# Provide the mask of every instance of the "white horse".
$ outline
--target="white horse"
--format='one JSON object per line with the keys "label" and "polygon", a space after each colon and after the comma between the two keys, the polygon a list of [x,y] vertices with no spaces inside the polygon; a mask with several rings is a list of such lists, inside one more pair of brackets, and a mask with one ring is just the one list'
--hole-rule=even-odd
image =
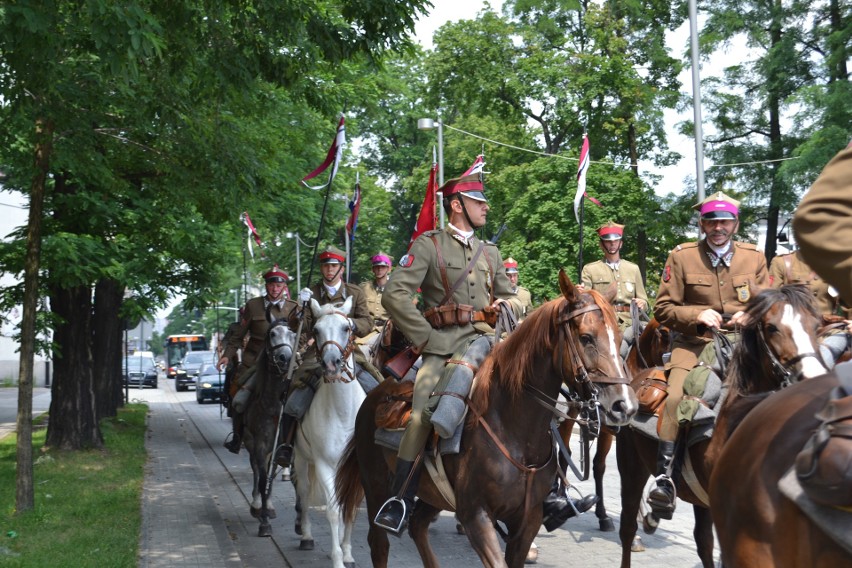
{"label": "white horse", "polygon": [[[313,540],[308,512],[310,504],[325,505],[332,538],[332,559],[334,568],[354,567],[351,544],[351,536],[354,523],[347,524],[343,522],[334,492],[334,477],[346,444],[354,431],[356,415],[366,395],[355,377],[352,335],[348,317],[352,310],[354,299],[350,296],[340,308],[330,304],[320,306],[316,300],[310,300],[315,323],[313,331],[317,347],[317,353],[322,365],[323,378],[310,407],[301,422],[296,435],[294,463],[297,493],[301,502],[301,550],[313,550]],[[321,490],[322,503],[312,502],[311,496],[320,497]]]}

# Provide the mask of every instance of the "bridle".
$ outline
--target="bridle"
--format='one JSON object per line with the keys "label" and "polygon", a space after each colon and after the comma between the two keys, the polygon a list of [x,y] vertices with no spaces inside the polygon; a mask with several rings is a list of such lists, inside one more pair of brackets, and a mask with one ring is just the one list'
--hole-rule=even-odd
{"label": "bridle", "polygon": [[[289,365],[289,361],[293,356],[294,345],[290,345],[285,341],[272,345],[267,341],[266,349],[268,358],[271,360],[273,365],[278,373],[286,377]],[[285,365],[274,355],[277,349],[289,347],[290,353]],[[267,337],[271,337],[272,331],[275,327],[286,327],[284,323],[278,322],[272,325],[271,325],[267,333]]]}
{"label": "bridle", "polygon": [[793,367],[801,361],[809,357],[816,358],[821,364],[821,360],[816,352],[810,352],[799,354],[785,362],[781,362],[766,340],[764,328],[764,324],[761,320],[757,327],[757,334],[760,346],[766,351],[771,363],[773,373],[780,378],[780,388],[785,388],[801,380],[804,371],[801,369],[796,372],[793,371]]}
{"label": "bridle", "polygon": [[[330,339],[322,343],[316,350],[316,357],[318,362],[322,365],[322,354],[328,344],[337,348],[341,354],[341,359],[344,363],[343,371],[338,378],[330,379],[323,372],[323,379],[325,383],[338,382],[349,383],[355,379],[354,374],[345,363],[352,354],[355,348],[355,345],[351,331],[350,331],[347,343],[345,347],[339,343]],[[338,315],[348,320],[349,315],[338,310],[322,315]],[[344,372],[345,374],[347,378],[344,377]]]}

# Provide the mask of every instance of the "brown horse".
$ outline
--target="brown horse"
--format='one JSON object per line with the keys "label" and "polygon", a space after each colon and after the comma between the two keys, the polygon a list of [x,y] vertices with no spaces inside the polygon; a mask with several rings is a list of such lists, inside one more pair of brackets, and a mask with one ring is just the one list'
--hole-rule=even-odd
{"label": "brown horse", "polygon": [[724,565],[729,568],[760,566],[764,568],[792,568],[797,567],[822,568],[852,566],[852,554],[833,540],[778,489],[778,482],[793,465],[797,454],[820,423],[814,415],[828,402],[830,391],[839,384],[834,372],[825,376],[802,382],[768,397],[755,407],[736,427],[718,458],[710,482],[710,501]]}
{"label": "brown horse", "polygon": [[[670,329],[662,325],[653,317],[639,336],[639,340],[631,346],[625,359],[625,363],[629,376],[633,378],[640,374],[645,368],[663,367],[663,354],[670,350]],[[604,502],[603,477],[606,470],[606,459],[611,449],[614,439],[615,433],[612,429],[604,427],[600,429],[597,439],[597,447],[592,463],[592,471],[595,484],[595,494],[599,497],[594,511],[601,531],[610,532],[615,530],[614,524],[607,512]],[[574,420],[564,420],[559,427],[560,434],[566,447],[570,442],[574,424]],[[569,414],[576,418],[576,411]]]}
{"label": "brown horse", "polygon": [[[694,536],[699,558],[705,568],[713,567],[713,533],[707,491],[712,468],[727,438],[727,424],[737,421],[751,409],[762,393],[772,392],[803,377],[812,377],[826,372],[817,349],[816,332],[820,319],[813,305],[811,294],[802,286],[784,286],[779,289],[767,289],[754,296],[747,309],[748,321],[740,330],[741,339],[736,347],[725,377],[728,392],[718,413],[713,438],[694,444],[684,452],[685,465],[673,475],[679,498],[693,505],[695,520]],[[648,437],[631,428],[622,428],[618,435],[616,450],[621,483],[622,505],[619,534],[622,545],[622,568],[630,567],[631,546],[638,526],[637,515],[647,479],[655,471],[658,441]],[[689,483],[684,475],[691,472],[695,482]]]}
{"label": "brown horse", "polygon": [[[522,566],[533,539],[542,523],[542,502],[556,475],[557,460],[550,428],[560,387],[564,383],[574,395],[574,403],[601,410],[609,424],[625,425],[638,408],[635,395],[629,388],[617,350],[620,336],[612,307],[598,292],[580,292],[562,270],[558,281],[564,297],[548,302],[531,314],[509,337],[498,344],[480,368],[468,402],[469,410],[463,431],[460,454],[443,456],[443,466],[455,494],[455,507],[446,501],[431,478],[420,480],[417,502],[408,527],[425,567],[438,566],[428,538],[428,527],[441,510],[454,510],[477,554],[485,566]],[[374,444],[376,406],[399,385],[393,381],[386,381],[370,393],[359,411],[354,435],[336,476],[337,494],[346,518],[356,515],[358,505],[366,492],[369,519],[374,519],[382,503],[389,497],[389,481],[396,455]],[[373,566],[386,567],[389,548],[387,533],[371,522],[368,538]],[[495,527],[496,520],[505,524],[508,535],[505,557]]]}

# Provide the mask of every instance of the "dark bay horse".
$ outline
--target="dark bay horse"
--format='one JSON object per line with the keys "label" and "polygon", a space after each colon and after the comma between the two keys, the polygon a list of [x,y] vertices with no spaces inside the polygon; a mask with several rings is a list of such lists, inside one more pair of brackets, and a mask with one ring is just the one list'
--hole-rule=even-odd
{"label": "dark bay horse", "polygon": [[[271,489],[270,462],[275,449],[275,442],[282,405],[281,399],[284,392],[288,368],[293,355],[296,336],[289,328],[285,319],[271,321],[267,334],[264,349],[257,359],[253,390],[244,414],[244,444],[249,454],[249,459],[253,474],[251,514],[260,521],[258,536],[271,536],[270,518],[275,518],[276,514],[269,500],[269,494]],[[266,319],[270,318],[268,309]]]}
{"label": "dark bay horse", "polygon": [[[468,403],[469,407],[459,455],[443,455],[443,466],[454,490],[456,515],[475,551],[486,566],[522,566],[531,544],[542,523],[542,502],[556,475],[556,456],[550,426],[560,385],[564,383],[576,396],[575,402],[601,411],[609,424],[625,425],[638,408],[635,395],[629,388],[618,353],[619,332],[612,307],[598,292],[579,292],[562,270],[558,281],[564,297],[548,302],[531,314],[509,337],[498,344],[480,368]],[[359,410],[353,437],[336,476],[337,495],[346,517],[352,517],[366,492],[369,519],[373,519],[382,503],[389,497],[389,481],[396,455],[374,444],[376,407],[399,385],[390,379],[371,392]],[[419,485],[418,499],[408,529],[427,568],[438,564],[428,539],[428,527],[441,510],[453,510],[430,477],[424,476]],[[389,548],[387,532],[371,523],[368,537],[373,566],[386,567]],[[494,524],[498,520],[505,524],[508,535],[505,557]]]}
{"label": "dark bay horse", "polygon": [[834,372],[827,375],[799,383],[772,395],[756,406],[736,427],[718,458],[710,482],[710,497],[713,520],[716,526],[724,566],[731,568],[759,566],[763,568],[822,568],[852,566],[852,554],[834,541],[779,490],[778,481],[793,465],[797,454],[821,422],[813,416],[828,402],[830,391],[839,384]]}
{"label": "dark bay horse", "polygon": [[[631,346],[625,359],[625,364],[629,377],[634,378],[640,374],[644,369],[656,367],[662,368],[663,362],[663,354],[670,350],[670,329],[660,325],[656,318],[651,319],[635,343]],[[603,479],[606,469],[606,459],[611,449],[615,435],[612,429],[604,427],[600,429],[597,441],[597,447],[592,462],[592,471],[595,484],[595,493],[598,497],[598,501],[595,507],[595,514],[598,520],[600,531],[610,532],[615,530],[614,524],[607,512],[604,502]],[[559,430],[565,444],[568,445],[573,431],[574,421],[566,420],[559,425]]]}
{"label": "dark bay horse", "polygon": [[[813,305],[811,294],[802,285],[763,290],[752,298],[747,309],[748,321],[740,330],[741,338],[735,349],[725,377],[728,392],[718,413],[713,437],[708,441],[701,441],[688,448],[684,454],[686,464],[673,476],[679,498],[693,505],[695,520],[694,536],[699,558],[705,568],[713,568],[713,533],[707,493],[711,471],[728,435],[727,424],[738,421],[767,393],[773,392],[799,379],[817,376],[826,372],[819,355],[816,337],[819,317]],[[631,546],[638,526],[637,517],[646,481],[655,470],[658,440],[647,437],[632,428],[622,428],[618,435],[616,447],[622,494],[622,508],[619,533],[622,546],[622,568],[630,567]]]}

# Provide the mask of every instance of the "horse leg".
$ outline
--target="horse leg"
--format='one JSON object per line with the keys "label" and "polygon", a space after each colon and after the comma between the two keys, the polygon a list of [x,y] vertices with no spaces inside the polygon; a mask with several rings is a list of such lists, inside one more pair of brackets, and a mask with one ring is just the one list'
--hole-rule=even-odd
{"label": "horse leg", "polygon": [[519,567],[524,565],[528,559],[530,550],[541,525],[540,521],[537,523],[531,521],[536,518],[541,518],[540,506],[538,512],[531,510],[529,515],[511,523],[506,523],[509,536],[509,540],[506,546],[505,556],[506,564],[511,567]]}
{"label": "horse leg", "polygon": [[602,430],[598,439],[597,449],[593,461],[593,474],[595,482],[595,491],[598,498],[595,510],[595,514],[599,522],[599,530],[606,532],[611,532],[615,530],[614,524],[612,520],[608,515],[604,502],[603,478],[606,470],[606,459],[614,440],[614,435],[610,432],[606,430]]}
{"label": "horse leg", "polygon": [[250,456],[250,460],[253,474],[252,499],[250,509],[251,516],[258,519],[260,518],[262,503],[259,485],[259,473],[255,463]]}
{"label": "horse leg", "polygon": [[[457,511],[457,515],[465,529],[466,534],[473,548],[486,568],[506,566],[506,561],[504,557],[501,544],[490,517],[481,507],[473,511]],[[521,566],[529,548],[530,541],[521,556]]]}
{"label": "horse leg", "polygon": [[294,467],[296,474],[296,480],[295,484],[299,501],[301,505],[300,519],[301,533],[299,548],[301,550],[314,550],[314,540],[312,536],[312,530],[309,512],[311,489],[314,479],[310,465],[306,456],[300,455],[297,444],[296,449],[296,459],[294,459]]}
{"label": "horse leg", "polygon": [[341,546],[342,530],[342,525],[339,505],[337,504],[334,493],[334,467],[330,467],[320,459],[314,464],[315,480],[322,490],[326,507],[326,517],[328,521],[330,529],[332,565],[336,568],[344,568],[343,555],[343,551]]}
{"label": "horse leg", "polygon": [[714,563],[713,554],[714,542],[712,518],[709,508],[693,505],[695,524],[693,534],[696,545],[698,555],[701,560],[703,568],[714,568]]}
{"label": "horse leg", "polygon": [[622,557],[621,568],[630,568],[632,548],[638,527],[637,517],[645,483],[650,473],[641,460],[635,445],[637,435],[624,431],[616,444],[616,453],[621,485],[621,503],[622,507],[619,533],[622,549]]}
{"label": "horse leg", "polygon": [[420,555],[424,567],[429,568],[438,568],[440,565],[438,560],[431,547],[428,536],[428,530],[429,526],[437,517],[441,510],[436,508],[421,500],[417,501],[409,522],[409,533],[414,541]]}
{"label": "horse leg", "polygon": [[[261,504],[259,520],[260,522],[258,533],[258,537],[270,537],[272,534],[271,525],[269,522],[268,501],[268,473],[265,467],[265,460],[261,460],[261,456],[253,456],[252,458],[258,470],[257,480],[258,484],[257,488],[260,494],[261,500]],[[262,451],[257,453],[263,455]]]}

